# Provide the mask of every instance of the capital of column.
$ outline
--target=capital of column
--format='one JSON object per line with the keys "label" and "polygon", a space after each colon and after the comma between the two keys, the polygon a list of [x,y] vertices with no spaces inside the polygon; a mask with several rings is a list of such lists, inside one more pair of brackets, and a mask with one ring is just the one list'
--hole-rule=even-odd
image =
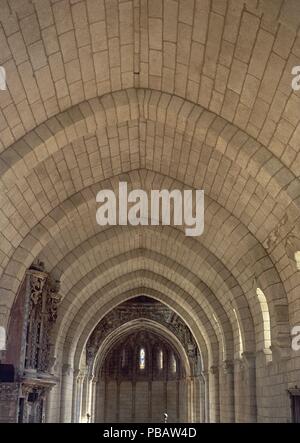
{"label": "capital of column", "polygon": [[223,363],[223,370],[225,374],[233,374],[234,372],[234,363],[230,360],[225,360]]}
{"label": "capital of column", "polygon": [[202,370],[200,375],[201,375],[204,382],[206,382],[209,372],[206,370]]}
{"label": "capital of column", "polygon": [[237,371],[241,371],[243,370],[245,366],[244,362],[242,358],[237,358],[235,359],[234,360],[234,367]]}
{"label": "capital of column", "polygon": [[79,381],[83,379],[84,375],[83,371],[81,369],[77,369],[73,371],[74,378],[78,380],[76,381]]}
{"label": "capital of column", "polygon": [[218,375],[219,373],[219,367],[216,365],[212,365],[209,370],[210,374],[214,375]]}
{"label": "capital of column", "polygon": [[267,363],[271,361],[272,361],[272,350],[269,348],[263,348],[265,349],[258,350],[256,353],[257,361],[260,362]]}
{"label": "capital of column", "polygon": [[62,375],[65,376],[69,376],[73,374],[73,369],[71,365],[69,364],[64,364],[62,367]]}
{"label": "capital of column", "polygon": [[95,380],[95,375],[93,373],[89,373],[87,376],[88,382],[94,382]]}

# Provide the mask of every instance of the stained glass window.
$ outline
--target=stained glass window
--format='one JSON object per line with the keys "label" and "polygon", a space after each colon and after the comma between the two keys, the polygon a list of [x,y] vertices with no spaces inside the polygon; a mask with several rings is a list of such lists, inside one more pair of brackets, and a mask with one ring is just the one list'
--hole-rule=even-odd
{"label": "stained glass window", "polygon": [[140,349],[139,358],[139,364],[140,370],[146,369],[145,368],[145,349],[143,347]]}

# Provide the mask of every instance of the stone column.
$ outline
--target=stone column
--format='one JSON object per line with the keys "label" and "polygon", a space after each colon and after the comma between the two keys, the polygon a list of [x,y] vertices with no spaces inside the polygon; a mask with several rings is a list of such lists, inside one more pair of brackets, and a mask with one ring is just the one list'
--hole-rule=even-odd
{"label": "stone column", "polygon": [[68,364],[64,364],[62,370],[62,374],[61,397],[61,405],[60,422],[65,423],[70,423],[72,420],[72,410],[73,388],[73,368]]}
{"label": "stone column", "polygon": [[96,399],[95,422],[99,423],[100,422],[104,422],[105,414],[105,389],[106,391],[105,384],[105,380],[99,375],[97,386],[97,397]]}
{"label": "stone column", "polygon": [[83,393],[83,389],[84,375],[85,375],[83,371],[82,370],[80,374],[79,387],[79,398],[77,414],[77,422],[80,423],[81,421],[82,411]]}
{"label": "stone column", "polygon": [[179,413],[180,411],[179,417],[179,421],[182,422],[187,422],[188,420],[188,407],[187,405],[188,401],[188,383],[186,379],[181,379],[179,385],[179,398],[182,399],[187,400],[187,401],[180,401],[179,406]]}
{"label": "stone column", "polygon": [[194,392],[193,399],[194,407],[193,405],[194,415],[194,422],[198,423],[201,422],[201,376],[198,375],[193,378]]}
{"label": "stone column", "polygon": [[235,413],[235,423],[239,423],[243,421],[242,418],[244,414],[244,390],[243,392],[244,386],[244,365],[241,357],[234,360],[234,391]]}
{"label": "stone column", "polygon": [[71,420],[73,424],[74,423],[76,422],[76,416],[77,410],[76,412],[77,406],[77,395],[78,397],[77,381],[79,374],[79,369],[75,369],[73,372],[73,387],[72,394],[73,392],[72,399],[72,416]]}
{"label": "stone column", "polygon": [[60,419],[60,412],[59,407],[60,403],[61,385],[59,381],[52,389],[51,389],[47,396],[46,403],[46,423],[58,423]]}
{"label": "stone column", "polygon": [[256,357],[254,353],[250,352],[244,352],[242,355],[243,364],[244,368],[244,397],[245,405],[243,421],[246,422],[257,422],[257,415],[256,392]]}
{"label": "stone column", "polygon": [[85,373],[83,378],[82,387],[82,396],[81,415],[81,420],[82,422],[86,422],[87,415],[88,409],[87,409],[88,385],[88,377],[87,373]]}
{"label": "stone column", "polygon": [[210,421],[210,399],[209,395],[210,391],[209,384],[209,375],[208,371],[202,371],[201,373],[203,381],[204,387],[204,396],[203,394],[204,400],[204,421],[205,423],[209,423]]}
{"label": "stone column", "polygon": [[206,397],[206,391],[205,380],[203,376],[203,374],[202,373],[199,377],[199,400],[200,404],[199,421],[201,423],[205,423],[205,417],[206,403],[205,405]]}
{"label": "stone column", "polygon": [[91,413],[91,420],[90,420],[93,424],[95,421],[95,416],[96,406],[97,396],[98,378],[94,376],[91,382],[91,410],[90,415]]}
{"label": "stone column", "polygon": [[220,406],[219,383],[219,370],[218,366],[211,366],[209,373],[209,379],[210,401],[210,421],[213,422],[218,423],[220,420]]}
{"label": "stone column", "polygon": [[206,387],[205,384],[205,380],[203,376],[203,374],[201,374],[194,377],[194,422],[199,423],[205,423],[206,404],[205,403],[206,394],[205,391]]}
{"label": "stone column", "polygon": [[87,375],[86,380],[86,405],[85,403],[86,411],[86,420],[90,420],[88,421],[91,422],[92,414],[92,410],[93,390],[93,376],[91,375]]}
{"label": "stone column", "polygon": [[75,424],[80,422],[81,415],[82,393],[83,376],[84,376],[83,372],[81,370],[78,370],[74,371],[73,392],[73,407],[72,420]]}
{"label": "stone column", "polygon": [[235,422],[235,409],[234,386],[234,365],[232,361],[225,360],[223,364],[223,374],[224,378],[222,378],[222,385],[224,388],[222,389],[221,402],[222,406],[220,411],[221,415],[220,422],[231,423]]}
{"label": "stone column", "polygon": [[188,421],[189,423],[193,423],[194,421],[194,408],[195,404],[194,387],[194,381],[193,377],[188,377],[186,378],[187,396],[187,405],[188,411],[187,409]]}

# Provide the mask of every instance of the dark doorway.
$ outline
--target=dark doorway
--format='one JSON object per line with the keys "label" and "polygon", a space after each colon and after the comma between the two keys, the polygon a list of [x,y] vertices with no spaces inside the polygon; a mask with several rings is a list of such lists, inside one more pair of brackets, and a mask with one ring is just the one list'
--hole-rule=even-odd
{"label": "dark doorway", "polygon": [[299,395],[293,395],[291,396],[292,414],[292,422],[295,423],[300,423],[300,393],[299,391]]}

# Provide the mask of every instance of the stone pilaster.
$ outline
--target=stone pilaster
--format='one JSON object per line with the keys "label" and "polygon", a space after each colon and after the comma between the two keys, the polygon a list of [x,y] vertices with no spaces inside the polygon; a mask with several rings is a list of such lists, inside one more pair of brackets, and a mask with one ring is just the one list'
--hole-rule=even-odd
{"label": "stone pilaster", "polygon": [[244,381],[243,385],[244,389],[244,395],[243,395],[245,403],[244,418],[245,422],[257,422],[257,415],[256,392],[256,357],[255,353],[249,352],[245,352],[242,354],[242,358],[244,369]]}

